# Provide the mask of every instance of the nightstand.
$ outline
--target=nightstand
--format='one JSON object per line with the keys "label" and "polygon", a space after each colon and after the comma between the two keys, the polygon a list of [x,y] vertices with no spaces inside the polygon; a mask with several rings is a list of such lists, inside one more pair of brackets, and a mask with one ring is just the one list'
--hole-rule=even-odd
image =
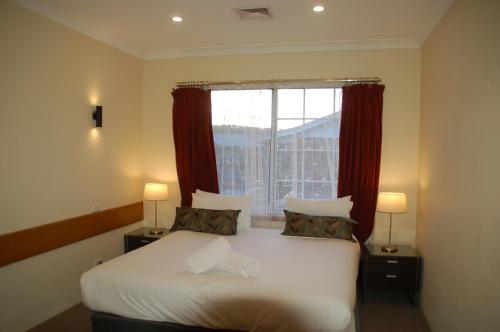
{"label": "nightstand", "polygon": [[365,301],[366,293],[371,291],[382,292],[399,292],[407,294],[413,306],[415,306],[417,301],[417,293],[419,289],[419,282],[421,258],[415,250],[410,246],[404,245],[400,245],[398,251],[394,253],[386,253],[381,250],[381,245],[367,245],[368,252],[364,253],[362,267],[362,287],[361,291],[363,302]]}
{"label": "nightstand", "polygon": [[155,241],[169,234],[168,229],[161,228],[164,232],[158,235],[152,235],[148,232],[154,228],[150,227],[145,227],[135,230],[124,235],[125,254],[126,253],[146,245]]}

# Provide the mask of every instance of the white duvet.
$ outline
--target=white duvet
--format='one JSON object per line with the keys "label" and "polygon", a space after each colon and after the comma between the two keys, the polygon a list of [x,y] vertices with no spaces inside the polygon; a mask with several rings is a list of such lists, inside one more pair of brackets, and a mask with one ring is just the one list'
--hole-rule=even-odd
{"label": "white duvet", "polygon": [[225,236],[233,250],[258,260],[261,265],[261,272],[255,279],[216,270],[197,275],[186,272],[185,258],[218,236],[186,231],[177,231],[151,244],[111,260],[82,274],[81,285],[83,301],[90,309],[136,319],[173,322],[185,325],[252,331],[340,331],[353,330],[353,312],[355,304],[356,282],[360,245],[343,240],[290,237],[281,235],[275,230],[251,230],[239,231],[237,236]]}

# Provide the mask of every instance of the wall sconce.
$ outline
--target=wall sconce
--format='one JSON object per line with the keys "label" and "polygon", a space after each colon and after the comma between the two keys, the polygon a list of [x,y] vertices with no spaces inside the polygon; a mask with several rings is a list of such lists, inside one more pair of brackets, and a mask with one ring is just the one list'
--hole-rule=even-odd
{"label": "wall sconce", "polygon": [[95,127],[102,127],[102,106],[96,106],[96,108],[94,112],[92,113],[92,117],[96,122]]}

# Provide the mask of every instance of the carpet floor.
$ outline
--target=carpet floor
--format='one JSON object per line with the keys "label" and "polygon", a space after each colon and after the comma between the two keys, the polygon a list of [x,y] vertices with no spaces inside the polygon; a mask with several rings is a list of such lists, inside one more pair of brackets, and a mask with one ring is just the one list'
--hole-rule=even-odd
{"label": "carpet floor", "polygon": [[[431,331],[421,311],[418,307],[412,307],[406,296],[401,294],[369,294],[365,303],[358,302],[358,311],[360,327],[361,332],[431,332]],[[31,332],[64,332],[68,331],[77,332],[91,332],[90,311],[81,303],[29,330]]]}

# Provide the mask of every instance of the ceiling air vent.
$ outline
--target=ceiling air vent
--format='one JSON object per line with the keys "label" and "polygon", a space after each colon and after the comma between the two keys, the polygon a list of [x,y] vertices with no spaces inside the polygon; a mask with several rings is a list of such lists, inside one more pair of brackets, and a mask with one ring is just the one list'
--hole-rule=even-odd
{"label": "ceiling air vent", "polygon": [[260,7],[256,8],[243,8],[235,9],[235,11],[242,20],[253,20],[272,19],[273,17],[270,12],[269,7]]}

